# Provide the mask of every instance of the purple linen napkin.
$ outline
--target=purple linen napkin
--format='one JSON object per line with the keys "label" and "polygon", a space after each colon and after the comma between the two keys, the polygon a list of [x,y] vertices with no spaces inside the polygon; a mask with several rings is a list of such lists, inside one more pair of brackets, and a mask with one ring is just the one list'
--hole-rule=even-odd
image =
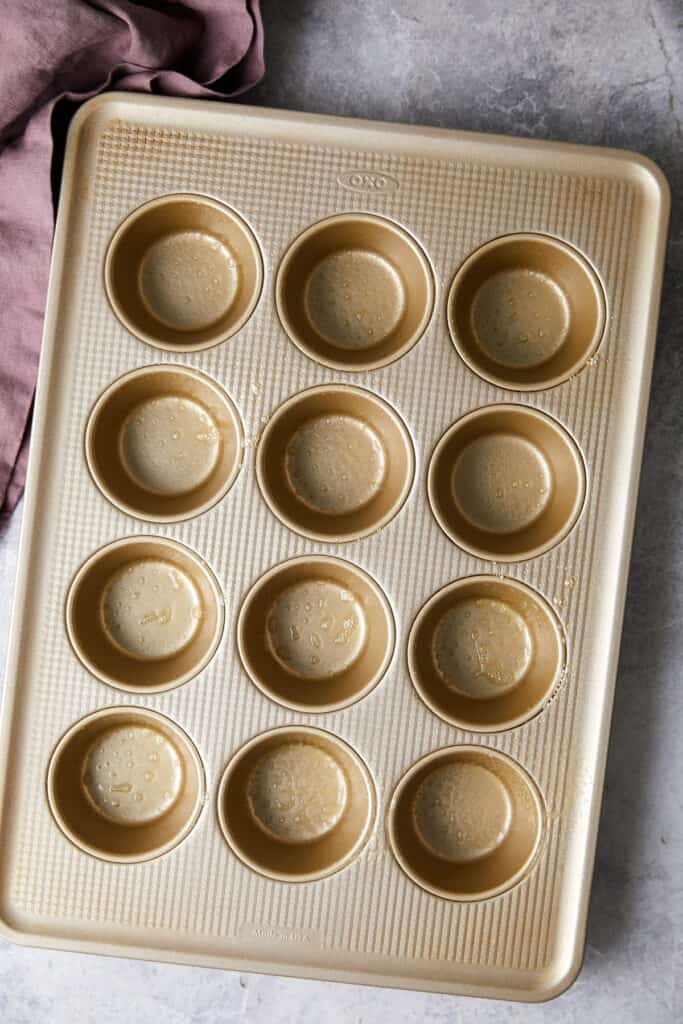
{"label": "purple linen napkin", "polygon": [[39,351],[53,227],[53,213],[65,126],[77,103],[108,88],[182,96],[217,98],[236,95],[256,84],[264,73],[262,28],[258,0],[181,0],[165,3],[99,0],[0,0],[0,235],[0,522],[10,515],[23,491],[28,451],[31,412]]}

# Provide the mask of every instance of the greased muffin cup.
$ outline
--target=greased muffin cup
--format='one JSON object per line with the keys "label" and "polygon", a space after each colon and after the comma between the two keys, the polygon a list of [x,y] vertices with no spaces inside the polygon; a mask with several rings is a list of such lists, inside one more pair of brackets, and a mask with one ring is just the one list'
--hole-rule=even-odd
{"label": "greased muffin cup", "polygon": [[225,770],[218,792],[218,818],[225,838],[236,855],[252,870],[281,881],[312,882],[339,871],[358,856],[369,836],[376,813],[375,789],[369,771],[356,752],[337,736],[306,726],[286,726],[258,735],[236,753]]}
{"label": "greased muffin cup", "polygon": [[332,217],[311,226],[294,241],[286,252],[278,271],[276,297],[278,313],[284,329],[292,341],[309,357],[326,366],[340,370],[363,371],[382,367],[405,355],[419,340],[431,317],[434,300],[434,286],[432,272],[422,248],[403,228],[385,218],[356,213]]}
{"label": "greased muffin cup", "polygon": [[108,298],[117,317],[130,332],[150,345],[173,352],[198,351],[226,340],[239,331],[253,312],[261,291],[263,276],[262,258],[254,234],[244,220],[228,206],[206,196],[179,194],[157,198],[136,209],[117,230],[108,249],[105,266],[105,281]]}
{"label": "greased muffin cup", "polygon": [[154,859],[174,848],[191,830],[198,818],[205,800],[205,777],[201,759],[192,741],[176,724],[157,712],[137,707],[107,707],[89,715],[72,726],[57,744],[50,760],[47,783],[49,806],[59,827],[75,846],[95,857],[117,863],[127,863]]}
{"label": "greased muffin cup", "polygon": [[29,943],[190,964],[538,1002],[565,990],[581,963],[650,370],[667,209],[666,189],[653,166],[632,154],[108,92],[82,108],[72,122],[65,161],[32,433],[32,454],[0,736],[0,933]]}
{"label": "greased muffin cup", "polygon": [[398,514],[407,498],[413,482],[415,461],[414,448],[408,429],[398,413],[384,400],[363,389],[346,385],[326,385],[299,392],[282,404],[271,416],[261,436],[257,453],[257,478],[264,498],[275,515],[288,527],[312,539],[330,542],[345,542],[361,538],[379,530]]}
{"label": "greased muffin cup", "polygon": [[434,752],[414,764],[402,779],[393,794],[389,810],[389,836],[395,858],[411,880],[435,895],[448,899],[464,901],[487,899],[500,894],[521,880],[531,868],[542,841],[545,814],[541,798],[536,786],[526,772],[508,756],[494,750],[473,746],[454,746]]}
{"label": "greased muffin cup", "polygon": [[576,249],[557,239],[537,234],[519,233],[492,240],[471,254],[460,267],[453,281],[448,298],[448,323],[453,342],[458,352],[471,369],[492,383],[518,391],[533,391],[556,386],[578,372],[593,355],[599,344],[605,328],[606,306],[603,289],[595,271]]}
{"label": "greased muffin cup", "polygon": [[457,580],[434,594],[421,609],[412,626],[408,642],[408,659],[411,678],[419,695],[436,714],[450,723],[463,729],[484,732],[499,731],[517,726],[538,712],[562,680],[566,662],[566,646],[560,622],[552,609],[540,595],[521,582],[504,577],[481,575]]}
{"label": "greased muffin cup", "polygon": [[562,541],[575,524],[584,504],[586,489],[585,465],[576,443],[559,423],[545,414],[527,406],[509,404],[488,406],[470,412],[454,423],[440,439],[431,457],[428,475],[428,491],[432,510],[440,526],[453,542],[473,554],[490,561],[513,562],[537,557]]}
{"label": "greased muffin cup", "polygon": [[212,657],[220,640],[224,619],[224,605],[219,586],[211,570],[189,549],[171,539],[141,536],[116,541],[95,552],[78,571],[69,590],[66,607],[66,625],[74,651],[89,671],[103,682],[115,688],[142,693],[155,693],[178,686],[197,675]]}
{"label": "greased muffin cup", "polygon": [[243,432],[238,412],[226,392],[213,380],[192,368],[160,364],[134,370],[112,383],[96,402],[88,421],[85,440],[86,458],[95,483],[110,501],[132,516],[157,522],[174,522],[189,518],[209,509],[227,493],[237,477],[242,461]]}
{"label": "greased muffin cup", "polygon": [[347,561],[326,556],[302,556],[274,567],[256,582],[247,595],[240,611],[237,629],[237,641],[243,665],[255,685],[272,699],[292,709],[310,712],[325,712],[341,708],[360,700],[381,681],[391,661],[395,642],[395,623],[389,602],[379,586],[369,575]]}

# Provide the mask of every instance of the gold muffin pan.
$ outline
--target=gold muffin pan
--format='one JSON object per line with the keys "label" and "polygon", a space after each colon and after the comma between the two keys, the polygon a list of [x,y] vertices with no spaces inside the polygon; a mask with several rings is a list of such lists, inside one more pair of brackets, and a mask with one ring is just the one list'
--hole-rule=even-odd
{"label": "gold muffin pan", "polygon": [[[346,543],[376,533],[399,513],[414,483],[415,443],[399,412],[368,390],[340,382],[299,391],[271,414],[257,444],[256,469],[262,498],[284,526],[318,542]],[[378,583],[350,561],[308,554],[273,567],[254,583],[238,613],[237,638],[241,663],[254,684],[273,701],[296,711],[322,714],[363,699],[385,677],[394,653],[396,630],[391,604]],[[307,229],[286,249],[276,276],[277,309],[287,335],[306,355],[329,368],[353,371],[382,367],[404,356],[419,340],[433,313],[434,283],[428,257],[411,235],[388,219],[355,214],[328,218]],[[541,412],[511,403],[484,407],[459,418],[438,442],[428,465],[428,492],[433,514],[451,541],[483,558],[517,561],[543,553],[565,537],[581,512],[586,489],[583,457],[564,427]],[[226,495],[241,466],[241,414],[219,383],[173,363],[135,369],[111,384],[94,405],[86,429],[85,447],[93,480],[110,501],[139,518],[169,522],[204,512]],[[107,293],[113,310],[130,331],[149,344],[189,351],[226,340],[254,311],[263,274],[257,241],[240,214],[204,197],[186,194],[153,200],[132,213],[115,232],[105,260]],[[72,582],[67,602],[66,625],[75,651],[94,676],[113,686],[145,693],[176,687],[198,674],[216,651],[223,625],[223,601],[216,580],[192,553],[160,537],[119,540],[91,556]],[[513,728],[542,710],[566,670],[564,635],[550,606],[529,588],[498,575],[459,579],[431,598],[414,622],[408,647],[411,676],[419,697],[445,720],[474,732]],[[316,729],[294,727],[254,737],[226,768],[218,799],[219,824],[231,849],[252,869],[281,880],[315,881],[348,864],[360,852],[374,822],[376,798],[369,770],[345,743]],[[453,342],[475,370],[511,368],[508,380],[535,387],[555,384],[591,355],[604,329],[604,296],[596,276],[579,254],[548,236],[526,234],[502,237],[469,257],[455,275],[447,303]],[[484,899],[513,885],[530,868],[544,832],[541,798],[528,810],[533,784],[518,765],[487,752],[455,746],[414,765],[396,788],[389,829],[395,857],[411,879],[445,899]],[[88,718],[60,743],[50,765],[51,805],[60,828],[82,848],[113,859],[143,859],[170,846],[161,822],[179,839],[189,828],[177,805],[184,786],[183,758],[167,737],[160,752],[169,786],[159,801],[151,769],[132,782],[162,732],[141,734],[130,726],[130,750],[115,750],[126,729],[112,725],[87,745],[92,729]],[[513,362],[513,332],[532,331],[536,320],[543,325]],[[142,807],[160,821],[153,833]]]}
{"label": "gold muffin pan", "polygon": [[[613,678],[597,653],[614,643],[626,563],[622,557],[617,592],[607,569],[607,512],[624,551],[628,542],[618,517],[633,509],[637,439],[604,431],[608,380],[642,427],[651,337],[623,311],[625,268],[613,225],[639,195],[660,250],[666,200],[659,181],[637,158],[593,154],[595,181],[610,183],[604,194],[583,185],[553,204],[523,205],[526,192],[556,179],[533,168],[551,154],[569,182],[584,183],[585,171],[572,148],[480,142],[456,135],[389,130],[381,144],[361,122],[354,129],[361,166],[375,148],[396,172],[350,173],[340,125],[316,119],[113,96],[88,105],[72,132],[52,282],[22,562],[3,748],[17,794],[3,814],[0,917],[12,937],[146,956],[534,1000],[566,988],[578,966],[589,878],[599,787]],[[642,347],[594,384],[604,349],[614,360],[617,312]],[[638,250],[643,290],[655,293],[658,272]],[[579,764],[593,767],[591,785],[577,791]],[[479,182],[468,146],[492,169]],[[20,724],[25,708],[41,708],[35,729]],[[46,462],[47,420],[54,428],[54,459]],[[118,883],[132,910],[111,903]],[[34,790],[24,788],[29,757]]]}

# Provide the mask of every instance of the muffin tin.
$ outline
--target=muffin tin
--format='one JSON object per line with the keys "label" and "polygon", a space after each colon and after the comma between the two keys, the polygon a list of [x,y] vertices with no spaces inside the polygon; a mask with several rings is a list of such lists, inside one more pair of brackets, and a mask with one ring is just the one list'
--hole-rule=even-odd
{"label": "muffin tin", "polygon": [[71,129],[54,253],[4,711],[0,920],[7,937],[40,945],[456,993],[538,1001],[566,989],[580,967],[653,348],[668,207],[668,189],[656,168],[634,154],[110,93],[84,106]]}

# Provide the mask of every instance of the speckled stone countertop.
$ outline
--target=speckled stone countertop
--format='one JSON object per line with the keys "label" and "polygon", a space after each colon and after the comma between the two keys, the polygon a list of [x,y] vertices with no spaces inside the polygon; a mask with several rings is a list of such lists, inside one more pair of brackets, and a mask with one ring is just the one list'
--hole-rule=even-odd
{"label": "speckled stone countertop", "polygon": [[[548,1005],[530,1006],[264,977],[19,948],[0,941],[0,1020],[5,1024],[116,1024],[130,1020],[168,1024],[309,1024],[394,1024],[530,1021],[664,1024],[683,1019],[683,1001],[675,979],[683,977],[683,854],[681,742],[683,638],[683,407],[681,396],[683,336],[683,8],[679,0],[578,0],[574,3],[488,0],[365,2],[361,0],[263,0],[268,77],[245,101],[266,106],[630,148],[657,160],[670,181],[674,201],[659,336],[654,375],[584,969],[572,990]],[[0,539],[0,656],[4,662],[20,528],[21,507]]]}

